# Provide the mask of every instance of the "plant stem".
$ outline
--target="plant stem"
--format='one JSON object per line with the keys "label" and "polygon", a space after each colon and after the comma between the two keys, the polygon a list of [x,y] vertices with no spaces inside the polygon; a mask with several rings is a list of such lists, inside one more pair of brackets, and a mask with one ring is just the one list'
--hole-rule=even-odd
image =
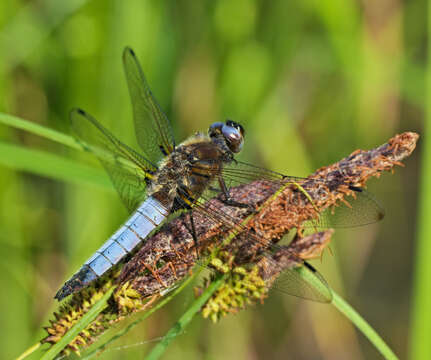
{"label": "plant stem", "polygon": [[355,325],[362,334],[368,338],[368,339],[383,356],[386,360],[397,360],[398,358],[378,334],[357,312],[346,302],[336,293],[332,290],[333,297],[332,304],[345,316]]}
{"label": "plant stem", "polygon": [[39,342],[33,345],[22,353],[19,357],[16,358],[16,360],[22,360],[29,356],[30,355],[34,352],[42,345],[41,342]]}
{"label": "plant stem", "polygon": [[165,305],[169,302],[185,288],[189,283],[193,281],[196,277],[202,270],[201,269],[193,273],[193,275],[189,277],[177,288],[170,294],[164,298],[153,307],[147,311],[139,318],[134,321],[100,345],[95,349],[89,352],[82,357],[82,360],[87,360],[91,358],[96,355],[98,355],[105,350],[107,346],[130,331],[133,328],[147,318],[156,311]]}
{"label": "plant stem", "polygon": [[0,123],[12,127],[32,133],[50,140],[61,144],[75,149],[82,150],[81,146],[76,142],[74,138],[70,136],[52,129],[46,127],[11,115],[0,112]]}
{"label": "plant stem", "polygon": [[52,360],[83,330],[97,317],[99,313],[103,311],[108,305],[107,301],[111,296],[116,286],[113,286],[110,290],[106,292],[100,300],[92,306],[90,310],[71,328],[67,331],[65,335],[44,354],[41,358],[41,360]]}
{"label": "plant stem", "polygon": [[191,321],[195,315],[199,312],[201,308],[212,295],[224,282],[229,274],[224,274],[218,276],[208,287],[191,305],[187,310],[167,333],[163,339],[154,347],[150,353],[146,358],[148,360],[154,360],[158,359],[164,353],[168,346],[175,337],[178,336]]}
{"label": "plant stem", "polygon": [[101,170],[55,154],[35,149],[30,149],[12,144],[0,142],[0,164],[19,171],[23,171],[45,177],[74,184],[80,184],[96,186],[105,190],[112,191],[113,188],[108,178]]}

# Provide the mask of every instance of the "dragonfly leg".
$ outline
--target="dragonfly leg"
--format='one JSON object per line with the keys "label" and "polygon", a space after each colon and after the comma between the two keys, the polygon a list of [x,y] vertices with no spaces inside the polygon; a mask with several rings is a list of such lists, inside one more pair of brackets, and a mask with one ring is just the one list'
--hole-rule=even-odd
{"label": "dragonfly leg", "polygon": [[194,245],[196,258],[198,258],[199,255],[198,250],[198,240],[194,222],[192,212],[189,212],[188,215],[190,224],[190,228],[188,225],[184,220],[184,225],[188,231],[192,236]]}
{"label": "dragonfly leg", "polygon": [[198,250],[198,242],[196,230],[193,218],[193,215],[191,211],[189,214],[189,216],[191,227],[191,234],[193,238],[194,245],[195,249],[196,257],[197,259],[199,255]]}
{"label": "dragonfly leg", "polygon": [[230,195],[229,190],[226,185],[222,177],[220,175],[218,178],[218,182],[222,192],[224,195],[225,199],[222,200],[226,205],[231,206],[242,208],[247,208],[254,212],[256,211],[254,207],[252,205],[244,203],[239,202],[231,198]]}

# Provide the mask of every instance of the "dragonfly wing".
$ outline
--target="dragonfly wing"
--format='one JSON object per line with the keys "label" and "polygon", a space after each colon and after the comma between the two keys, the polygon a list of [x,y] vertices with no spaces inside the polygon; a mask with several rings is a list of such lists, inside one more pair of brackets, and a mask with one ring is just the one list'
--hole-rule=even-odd
{"label": "dragonfly wing", "polygon": [[[271,187],[275,193],[283,184],[282,182],[283,175],[279,173],[244,162],[235,161],[231,163],[224,165],[220,174],[218,168],[216,173],[212,175],[217,179],[219,178],[225,184],[221,187],[219,181],[215,181],[208,186],[203,193],[202,198],[209,199],[216,196],[222,192],[224,187],[228,190],[233,187],[247,184],[255,180],[268,180],[272,183]],[[199,170],[199,163],[193,166]],[[208,169],[204,168],[200,170],[205,173]]]}
{"label": "dragonfly wing", "polygon": [[316,269],[306,262],[302,262],[302,264],[294,268],[287,269],[281,272],[274,282],[271,288],[272,289],[294,296],[318,302],[329,303],[332,299],[332,293],[327,283],[321,274]]}
{"label": "dragonfly wing", "polygon": [[156,169],[152,163],[137,153],[119,140],[89,114],[80,109],[73,109],[70,115],[71,129],[73,134],[86,151],[92,152],[100,161],[108,173],[122,200],[131,213],[145,197],[145,190],[147,182],[151,175]]}
{"label": "dragonfly wing", "polygon": [[[253,248],[259,252],[259,262],[264,272],[264,278],[268,278],[272,276],[277,276],[276,282],[271,281],[279,291],[295,296],[319,302],[329,302],[332,298],[331,292],[324,278],[313,268],[301,258],[295,254],[293,250],[286,251],[287,247],[271,244],[271,249],[279,249],[274,253],[278,257],[284,256],[288,259],[278,262],[274,258],[274,254],[267,251],[267,240],[254,233],[251,232],[236,219],[232,217],[226,212],[218,209],[210,203],[201,199],[196,201],[193,207],[193,212],[199,212],[209,223],[213,223],[218,225],[223,238],[227,238],[233,234],[232,231],[239,231],[242,238],[246,240],[250,248]],[[198,266],[208,267],[207,259],[201,258],[196,262]],[[236,258],[241,259],[243,254],[240,252],[246,250],[241,246]],[[282,263],[287,261],[289,264],[281,269]]]}
{"label": "dragonfly wing", "polygon": [[[304,228],[311,227],[317,229],[358,227],[371,224],[379,221],[383,219],[385,212],[383,208],[372,194],[361,188],[354,187],[346,184],[352,191],[352,196],[346,196],[343,202],[339,202],[337,207],[330,208],[322,212],[317,220],[304,224]],[[310,186],[324,186],[328,191],[334,187],[333,183],[324,179],[308,179],[308,178],[285,175],[263,168],[246,163],[237,161],[230,164],[223,168],[222,177],[228,188],[256,180],[268,180],[281,187],[284,184],[288,183],[297,184],[304,187],[301,190],[298,186],[298,191],[302,191],[306,192]]]}
{"label": "dragonfly wing", "polygon": [[372,193],[362,189],[356,188],[350,196],[345,196],[342,202],[338,202],[336,206],[325,209],[320,215],[318,219],[304,225],[305,228],[316,228],[320,230],[322,229],[335,228],[350,228],[368,225],[375,223],[383,219],[385,215],[384,208],[381,206]]}
{"label": "dragonfly wing", "polygon": [[169,121],[159,106],[150,89],[141,67],[132,49],[126,47],[123,53],[123,62],[133,109],[135,129],[138,143],[149,160],[156,164],[162,157],[171,153],[175,146],[174,139]]}
{"label": "dragonfly wing", "polygon": [[[275,182],[280,182],[284,179],[284,175],[280,173],[276,172],[244,162],[239,161],[235,161],[231,163],[224,166],[222,172],[222,176],[227,186],[230,187],[249,183],[252,181],[262,179],[269,180]],[[304,178],[296,178],[299,180]]]}

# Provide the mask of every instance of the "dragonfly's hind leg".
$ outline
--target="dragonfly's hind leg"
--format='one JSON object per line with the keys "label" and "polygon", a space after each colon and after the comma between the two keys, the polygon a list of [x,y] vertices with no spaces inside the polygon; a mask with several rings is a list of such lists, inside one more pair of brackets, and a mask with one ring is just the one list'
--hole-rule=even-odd
{"label": "dragonfly's hind leg", "polygon": [[188,215],[190,223],[190,228],[185,224],[186,227],[189,232],[192,236],[194,245],[196,258],[200,257],[199,256],[198,247],[198,240],[195,226],[193,218],[193,214],[192,211],[188,213]]}

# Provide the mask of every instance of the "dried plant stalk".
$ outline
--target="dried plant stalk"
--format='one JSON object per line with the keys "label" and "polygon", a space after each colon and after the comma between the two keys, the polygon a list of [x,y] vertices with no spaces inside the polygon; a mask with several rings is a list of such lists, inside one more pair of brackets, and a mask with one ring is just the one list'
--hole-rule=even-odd
{"label": "dried plant stalk", "polygon": [[[247,226],[247,230],[251,230],[267,241],[276,242],[293,228],[301,229],[305,221],[315,219],[326,209],[339,205],[348,196],[355,196],[355,191],[348,186],[363,187],[370,177],[379,177],[383,171],[391,171],[395,165],[402,166],[401,160],[412,154],[419,136],[415,133],[407,132],[394,137],[380,147],[368,151],[358,150],[335,164],[321,168],[302,181],[300,185],[306,193],[300,190],[296,184],[287,183],[281,192],[269,202],[264,203],[284,185],[280,181],[258,180],[249,184],[231,188],[230,195],[236,201],[258,208],[265,204],[258,213],[254,214],[250,209],[228,206],[218,198],[212,199],[205,205],[207,209],[213,209],[238,223],[247,216],[253,215]],[[157,234],[148,240],[132,259],[125,266],[120,277],[120,281],[130,281],[131,286],[145,296],[161,290],[172,285],[186,275],[196,263],[198,254],[204,253],[208,246],[218,246],[220,242],[220,234],[226,231],[222,216],[219,222],[210,219],[199,211],[192,214],[199,243],[197,252],[190,226],[189,214],[185,214],[161,228]],[[246,240],[238,236],[229,246],[229,250],[236,253],[246,261],[259,250],[254,247],[245,245]],[[299,235],[291,245],[293,251],[296,241],[301,240],[301,230]],[[268,242],[261,244],[266,248]],[[167,265],[160,268],[161,263]]]}
{"label": "dried plant stalk", "polygon": [[[232,271],[232,284],[223,290],[233,294],[229,301],[218,293],[202,312],[215,320],[221,315],[236,311],[248,302],[249,298],[262,300],[266,295],[267,290],[283,270],[303,265],[302,260],[320,256],[321,252],[329,242],[333,231],[327,230],[310,235],[303,232],[304,224],[310,220],[318,220],[321,213],[345,202],[348,196],[355,196],[355,188],[362,188],[370,177],[379,177],[383,171],[392,171],[395,165],[402,165],[401,161],[412,153],[416,145],[418,134],[407,132],[396,136],[381,146],[368,151],[358,150],[335,164],[319,169],[308,177],[293,183],[290,179],[272,180],[262,179],[231,188],[230,195],[234,201],[248,205],[248,207],[229,206],[219,198],[210,199],[203,208],[183,214],[162,226],[158,233],[148,239],[130,260],[102,278],[86,290],[74,295],[59,311],[47,329],[48,335],[43,342],[55,343],[86,310],[89,304],[112,283],[120,284],[110,302],[110,306],[101,313],[94,325],[68,345],[70,350],[77,351],[83,346],[93,342],[105,329],[132,313],[149,308],[162,292],[189,274],[192,268],[201,261],[202,255],[207,254],[213,249],[220,249],[218,255],[210,264],[220,271]],[[269,256],[261,257],[260,254],[294,228],[298,230],[294,239],[288,246],[280,246]],[[216,312],[208,310],[208,306],[215,306],[223,310]],[[231,231],[230,241],[226,242],[226,231]],[[242,264],[247,264],[249,269],[243,271]],[[193,231],[191,231],[191,218],[193,218]]]}

